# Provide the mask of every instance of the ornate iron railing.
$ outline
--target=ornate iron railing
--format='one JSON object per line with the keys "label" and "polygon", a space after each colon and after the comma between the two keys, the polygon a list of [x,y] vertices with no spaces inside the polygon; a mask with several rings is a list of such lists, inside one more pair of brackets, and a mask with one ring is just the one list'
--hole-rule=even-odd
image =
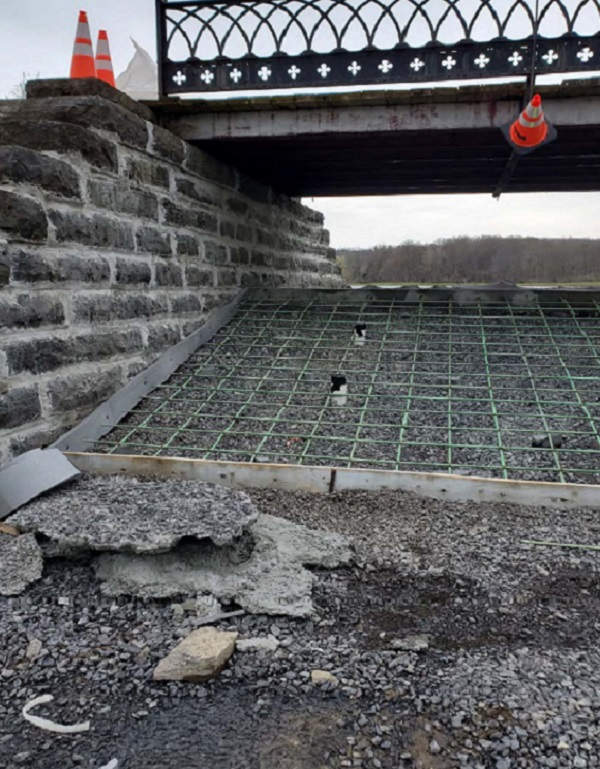
{"label": "ornate iron railing", "polygon": [[162,94],[186,92],[431,81],[522,75],[531,70],[535,31],[539,37],[534,56],[536,71],[542,73],[600,69],[600,0],[538,0],[538,18],[535,14],[536,0],[196,0],[184,1],[156,0],[158,48]]}

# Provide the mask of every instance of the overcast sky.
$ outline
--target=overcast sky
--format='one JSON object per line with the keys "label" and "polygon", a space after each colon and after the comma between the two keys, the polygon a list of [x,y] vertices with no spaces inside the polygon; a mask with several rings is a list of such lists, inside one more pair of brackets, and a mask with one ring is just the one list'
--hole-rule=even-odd
{"label": "overcast sky", "polygon": [[[323,211],[332,236],[332,244],[337,247],[361,247],[379,244],[394,244],[408,240],[427,242],[456,235],[515,234],[560,237],[600,237],[600,194],[580,193],[576,194],[503,194],[499,202],[486,195],[365,197],[361,198],[317,198],[305,202]],[[68,77],[78,10],[87,9],[94,43],[100,27],[108,30],[115,75],[124,70],[133,53],[132,36],[155,57],[154,0],[0,0],[0,97],[6,97],[26,73],[32,77]],[[565,0],[568,6],[580,0]]]}

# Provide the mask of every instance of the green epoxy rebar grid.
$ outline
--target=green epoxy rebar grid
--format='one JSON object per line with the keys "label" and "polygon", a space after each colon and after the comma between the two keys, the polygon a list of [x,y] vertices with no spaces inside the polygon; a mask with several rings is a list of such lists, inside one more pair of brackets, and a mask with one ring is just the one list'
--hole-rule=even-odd
{"label": "green epoxy rebar grid", "polygon": [[[493,477],[569,482],[600,483],[600,307],[597,298],[538,297],[532,307],[501,300],[463,304],[450,299],[406,301],[393,296],[371,297],[357,303],[317,293],[313,298],[245,299],[233,320],[186,361],[166,382],[145,398],[111,433],[94,445],[94,451],[221,460],[446,472]],[[337,405],[329,392],[331,374],[345,374],[349,390],[346,405]],[[354,344],[354,326],[361,321],[367,324],[367,342],[361,347]],[[546,436],[546,446],[532,446]]]}

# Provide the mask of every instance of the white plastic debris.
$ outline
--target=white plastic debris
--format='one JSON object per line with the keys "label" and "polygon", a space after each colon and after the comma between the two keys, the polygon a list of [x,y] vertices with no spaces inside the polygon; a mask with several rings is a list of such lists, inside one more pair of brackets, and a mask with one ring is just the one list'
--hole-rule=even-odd
{"label": "white plastic debris", "polygon": [[37,727],[44,730],[60,734],[68,734],[84,732],[90,730],[90,722],[88,721],[82,723],[69,725],[62,725],[45,718],[33,715],[28,712],[33,708],[39,705],[51,702],[55,698],[51,695],[41,695],[28,702],[23,708],[22,715],[28,722]]}
{"label": "white plastic debris", "polygon": [[109,763],[101,767],[98,768],[100,769],[117,769],[118,765],[118,760],[114,758],[109,761]]}

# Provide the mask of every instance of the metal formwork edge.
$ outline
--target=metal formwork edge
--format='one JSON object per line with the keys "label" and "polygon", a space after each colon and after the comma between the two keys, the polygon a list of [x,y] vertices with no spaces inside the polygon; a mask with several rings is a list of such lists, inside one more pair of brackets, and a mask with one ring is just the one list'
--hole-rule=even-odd
{"label": "metal formwork edge", "polygon": [[246,290],[242,290],[227,304],[212,311],[203,326],[175,345],[167,349],[153,364],[136,376],[126,385],[115,393],[106,401],[100,405],[77,425],[54,442],[50,447],[66,451],[84,451],[97,440],[108,432],[125,416],[134,408],[139,401],[165,380],[192,354],[203,344],[212,338],[218,330],[231,320],[241,300],[246,295]]}
{"label": "metal formwork edge", "polygon": [[350,490],[380,491],[385,490],[410,491],[422,496],[458,502],[497,502],[567,508],[586,507],[600,508],[600,485],[592,485],[485,478],[450,474],[409,471],[354,469],[317,466],[231,462],[138,455],[125,455],[66,452],[67,457],[79,470],[93,474],[123,474],[210,482],[233,487],[270,488],[327,493]]}

